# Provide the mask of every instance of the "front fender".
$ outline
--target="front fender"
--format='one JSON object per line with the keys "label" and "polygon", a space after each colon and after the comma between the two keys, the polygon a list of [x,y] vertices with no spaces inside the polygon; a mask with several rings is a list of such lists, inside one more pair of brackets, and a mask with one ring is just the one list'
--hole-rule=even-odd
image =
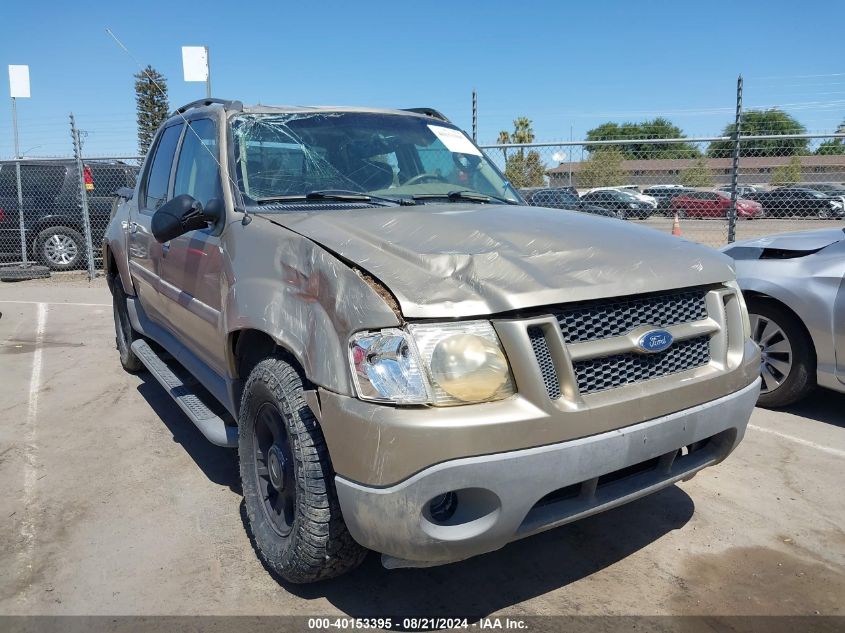
{"label": "front fender", "polygon": [[224,300],[223,320],[228,340],[235,331],[256,330],[268,334],[283,348],[294,356],[312,383],[343,395],[354,395],[347,357],[348,339],[355,331],[400,326],[399,317],[379,294],[351,267],[305,237],[256,217],[247,227],[234,221],[223,234],[232,269],[232,281]]}

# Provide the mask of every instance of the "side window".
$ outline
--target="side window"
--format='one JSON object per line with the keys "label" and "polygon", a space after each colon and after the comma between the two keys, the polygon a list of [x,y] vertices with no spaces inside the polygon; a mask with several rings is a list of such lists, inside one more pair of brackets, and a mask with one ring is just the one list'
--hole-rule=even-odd
{"label": "side window", "polygon": [[[67,167],[51,165],[21,165],[21,178],[22,194],[24,198],[35,199],[42,203],[49,203],[54,202],[56,197],[60,194],[65,181]],[[15,186],[15,193],[18,191]],[[14,167],[12,171],[14,175]]]}
{"label": "side window", "polygon": [[190,122],[181,147],[176,169],[174,188],[174,195],[189,194],[204,206],[212,199],[222,197],[219,168],[217,163],[218,153],[216,127],[211,119],[200,119]]}
{"label": "side window", "polygon": [[93,164],[90,167],[94,187],[92,196],[112,196],[116,190],[127,185],[127,180],[126,173],[122,167],[116,166],[109,166]]}
{"label": "side window", "polygon": [[157,145],[147,178],[144,207],[150,210],[157,210],[167,199],[167,195],[171,169],[178,141],[183,128],[183,124],[176,124],[164,130]]}

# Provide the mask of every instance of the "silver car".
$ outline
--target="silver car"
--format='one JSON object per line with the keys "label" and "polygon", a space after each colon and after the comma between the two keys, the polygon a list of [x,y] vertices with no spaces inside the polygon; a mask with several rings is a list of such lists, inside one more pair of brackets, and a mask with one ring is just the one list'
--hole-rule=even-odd
{"label": "silver car", "polygon": [[845,229],[823,229],[810,231],[789,233],[737,242],[722,249],[736,261],[737,279],[747,301],[754,340],[760,346],[762,387],[759,403],[764,406],[778,407],[796,402],[811,392],[817,385],[845,393]]}

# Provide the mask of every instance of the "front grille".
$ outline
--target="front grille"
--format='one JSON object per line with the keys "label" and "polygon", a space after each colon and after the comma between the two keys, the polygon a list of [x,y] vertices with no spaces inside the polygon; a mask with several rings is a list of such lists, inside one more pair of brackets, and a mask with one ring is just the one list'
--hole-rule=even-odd
{"label": "front grille", "polygon": [[579,389],[582,395],[596,392],[654,378],[698,367],[706,364],[710,361],[709,336],[705,335],[676,343],[666,351],[648,355],[630,352],[604,357],[573,362]]}
{"label": "front grille", "polygon": [[548,394],[550,399],[555,400],[561,396],[560,385],[557,373],[546,338],[541,328],[537,327],[528,327],[528,333],[530,342],[540,368],[541,374]]}
{"label": "front grille", "polygon": [[566,343],[576,343],[602,339],[626,334],[636,327],[643,325],[662,327],[704,319],[707,315],[705,297],[707,289],[695,288],[627,299],[614,299],[598,301],[556,309],[552,312],[559,322]]}

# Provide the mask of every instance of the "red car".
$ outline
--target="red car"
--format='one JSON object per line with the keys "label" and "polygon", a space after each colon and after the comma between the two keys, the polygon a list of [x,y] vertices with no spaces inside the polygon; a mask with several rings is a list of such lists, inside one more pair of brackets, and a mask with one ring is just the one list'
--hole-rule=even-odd
{"label": "red car", "polygon": [[[710,192],[703,192],[695,191],[676,196],[671,199],[669,208],[671,215],[677,212],[680,217],[713,217],[726,218],[730,206],[730,195],[722,191]],[[763,209],[760,203],[746,199],[738,198],[736,203],[737,217],[742,218],[758,218],[763,216]]]}

